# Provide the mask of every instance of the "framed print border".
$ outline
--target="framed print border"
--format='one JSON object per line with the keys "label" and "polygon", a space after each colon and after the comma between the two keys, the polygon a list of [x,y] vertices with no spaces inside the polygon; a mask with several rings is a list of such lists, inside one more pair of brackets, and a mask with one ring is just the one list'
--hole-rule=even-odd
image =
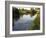
{"label": "framed print border", "polygon": [[[40,3],[32,2],[28,2],[16,1],[5,1],[5,37],[15,37],[22,36],[26,36],[39,35],[44,35],[45,33],[45,28],[44,30],[45,26],[45,7],[44,3]],[[43,32],[41,33],[36,33],[24,34],[10,34],[10,11],[9,7],[10,9],[10,4],[17,4],[30,5],[42,5],[43,7]]]}

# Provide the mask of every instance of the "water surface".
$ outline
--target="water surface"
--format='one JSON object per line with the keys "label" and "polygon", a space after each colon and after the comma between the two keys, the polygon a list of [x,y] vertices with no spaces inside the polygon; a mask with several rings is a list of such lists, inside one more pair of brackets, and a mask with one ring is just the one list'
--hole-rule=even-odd
{"label": "water surface", "polygon": [[29,28],[29,26],[31,26],[35,17],[36,16],[24,15],[23,16],[19,16],[21,17],[16,21],[14,18],[14,25],[13,29],[14,31],[19,30],[28,30]]}

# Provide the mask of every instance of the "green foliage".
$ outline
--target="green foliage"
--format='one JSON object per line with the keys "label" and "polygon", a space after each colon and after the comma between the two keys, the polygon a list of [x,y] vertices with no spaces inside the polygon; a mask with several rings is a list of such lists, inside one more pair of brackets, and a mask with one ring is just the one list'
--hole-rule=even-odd
{"label": "green foliage", "polygon": [[23,15],[23,11],[22,10],[24,9],[19,9],[19,13],[21,17]]}
{"label": "green foliage", "polygon": [[31,11],[31,16],[33,16],[38,12],[32,8]]}
{"label": "green foliage", "polygon": [[39,30],[40,28],[40,14],[38,13],[36,18],[33,22],[31,26],[30,25],[29,30]]}

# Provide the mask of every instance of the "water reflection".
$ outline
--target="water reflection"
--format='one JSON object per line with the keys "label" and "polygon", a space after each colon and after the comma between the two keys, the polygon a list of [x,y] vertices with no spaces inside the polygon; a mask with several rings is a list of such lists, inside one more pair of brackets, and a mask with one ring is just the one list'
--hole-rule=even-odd
{"label": "water reflection", "polygon": [[13,29],[14,31],[17,30],[28,30],[29,26],[31,26],[33,22],[33,21],[36,17],[38,15],[32,16],[29,14],[27,15],[20,16],[19,20],[16,21],[14,18],[14,25]]}

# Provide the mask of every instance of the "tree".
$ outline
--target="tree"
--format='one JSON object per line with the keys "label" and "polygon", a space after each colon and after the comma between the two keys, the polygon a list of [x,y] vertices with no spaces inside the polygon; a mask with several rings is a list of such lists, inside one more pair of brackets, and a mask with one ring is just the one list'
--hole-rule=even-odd
{"label": "tree", "polygon": [[14,6],[12,11],[13,13],[13,19],[18,20],[20,17],[19,10],[16,8]]}
{"label": "tree", "polygon": [[37,12],[38,11],[34,10],[34,8],[31,8],[31,16],[34,16]]}

